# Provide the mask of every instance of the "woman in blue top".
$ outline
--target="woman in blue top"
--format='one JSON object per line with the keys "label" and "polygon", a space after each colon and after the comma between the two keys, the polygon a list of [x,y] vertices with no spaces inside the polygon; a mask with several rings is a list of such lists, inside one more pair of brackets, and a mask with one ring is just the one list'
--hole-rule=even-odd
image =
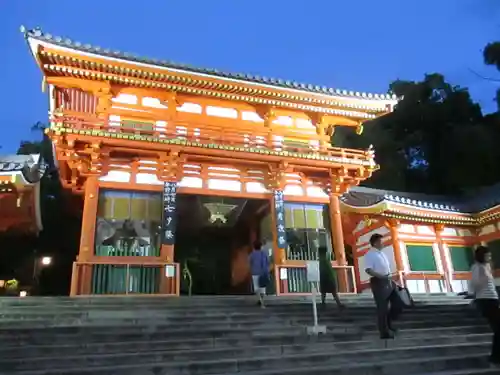
{"label": "woman in blue top", "polygon": [[266,293],[266,288],[269,281],[269,261],[268,254],[264,251],[262,251],[262,245],[260,241],[255,241],[253,245],[253,251],[250,253],[249,258],[250,269],[252,277],[253,292],[258,296],[258,304],[263,308],[265,307],[264,302],[264,297]]}

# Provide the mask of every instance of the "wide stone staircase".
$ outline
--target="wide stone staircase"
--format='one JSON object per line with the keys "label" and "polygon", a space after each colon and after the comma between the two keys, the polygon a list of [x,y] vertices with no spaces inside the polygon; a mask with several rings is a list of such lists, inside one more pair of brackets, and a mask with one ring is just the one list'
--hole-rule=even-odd
{"label": "wide stone staircase", "polygon": [[312,307],[308,298],[269,297],[267,309],[259,309],[252,297],[189,297],[173,298],[141,297],[48,298],[29,297],[24,299],[8,298],[0,299],[0,374],[121,375],[235,374],[258,375],[388,374],[442,374],[500,374],[500,370],[489,368],[487,360],[491,337],[488,328],[467,301],[448,295],[415,296],[416,306],[406,311],[398,323],[399,331],[395,340],[381,340],[376,330],[374,304],[370,295],[343,297],[347,309],[340,314],[331,300],[324,310],[319,307],[319,322],[328,328],[327,334],[316,336],[307,336],[307,326],[312,325]]}

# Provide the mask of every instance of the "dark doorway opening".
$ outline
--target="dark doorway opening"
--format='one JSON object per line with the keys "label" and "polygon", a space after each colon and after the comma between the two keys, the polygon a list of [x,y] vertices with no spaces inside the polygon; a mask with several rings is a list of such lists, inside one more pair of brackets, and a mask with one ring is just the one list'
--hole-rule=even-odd
{"label": "dark doorway opening", "polygon": [[269,201],[265,200],[187,195],[178,195],[177,202],[178,219],[177,224],[175,247],[175,261],[179,263],[181,272],[181,294],[188,294],[223,295],[249,293],[250,279],[247,261],[248,254],[251,250],[253,241],[261,236],[261,222],[269,213]]}

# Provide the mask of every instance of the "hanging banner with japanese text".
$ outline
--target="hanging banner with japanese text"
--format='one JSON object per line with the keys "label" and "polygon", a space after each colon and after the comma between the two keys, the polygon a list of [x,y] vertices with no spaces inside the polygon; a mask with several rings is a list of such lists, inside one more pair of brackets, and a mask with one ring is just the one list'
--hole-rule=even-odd
{"label": "hanging banner with japanese text", "polygon": [[285,216],[284,199],[283,190],[274,190],[274,200],[276,220],[277,238],[277,244],[279,249],[286,249],[287,245],[285,226]]}
{"label": "hanging banner with japanese text", "polygon": [[176,202],[177,182],[164,182],[163,199],[163,217],[162,234],[163,232],[162,241],[162,245],[172,245],[175,243],[176,221],[177,220],[176,213]]}

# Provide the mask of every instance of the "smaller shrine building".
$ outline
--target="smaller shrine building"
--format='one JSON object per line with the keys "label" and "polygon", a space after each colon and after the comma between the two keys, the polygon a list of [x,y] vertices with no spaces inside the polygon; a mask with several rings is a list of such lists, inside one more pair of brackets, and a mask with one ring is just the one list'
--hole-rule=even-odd
{"label": "smaller shrine building", "polygon": [[37,235],[42,229],[42,221],[40,207],[40,181],[46,169],[45,165],[38,154],[31,155],[10,155],[0,156],[0,232],[8,232],[14,234],[24,234]]}
{"label": "smaller shrine building", "polygon": [[369,237],[376,232],[384,235],[385,252],[391,263],[394,278],[403,281],[413,293],[433,293],[448,292],[459,293],[467,291],[474,250],[479,244],[488,246],[492,252],[495,275],[500,285],[500,185],[495,185],[460,199],[450,199],[446,197],[388,191],[359,187],[355,187],[341,197],[341,204],[344,215],[345,240],[352,246],[358,286],[361,291],[367,288],[369,277],[364,270],[364,256],[369,248]]}

